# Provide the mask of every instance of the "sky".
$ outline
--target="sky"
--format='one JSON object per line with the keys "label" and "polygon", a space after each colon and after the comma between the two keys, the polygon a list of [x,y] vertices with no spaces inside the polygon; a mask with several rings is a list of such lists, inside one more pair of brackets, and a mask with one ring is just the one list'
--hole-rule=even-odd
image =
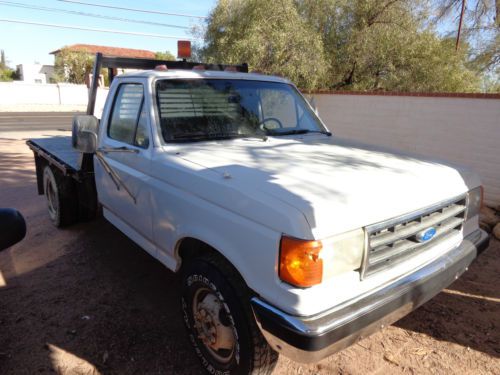
{"label": "sky", "polygon": [[[53,12],[8,6],[4,4],[26,4],[30,6],[61,9],[138,20],[181,26],[192,26],[204,21],[197,18],[152,14],[97,7],[56,0],[0,0],[0,47],[5,52],[7,61],[10,67],[23,63],[29,63],[53,64],[54,57],[48,53],[64,46],[75,44],[91,44],[118,47],[142,49],[154,51],[169,51],[176,55],[177,51],[177,38],[167,39],[145,36],[125,35],[88,31],[53,28],[43,26],[8,23],[1,20],[7,19],[43,23],[77,26],[88,28],[110,29],[123,31],[174,36],[181,38],[192,37],[189,30],[155,25],[150,25],[90,17],[79,15]],[[207,16],[216,3],[216,0],[145,0],[140,2],[132,0],[79,0],[82,2],[122,7],[201,16]]]}

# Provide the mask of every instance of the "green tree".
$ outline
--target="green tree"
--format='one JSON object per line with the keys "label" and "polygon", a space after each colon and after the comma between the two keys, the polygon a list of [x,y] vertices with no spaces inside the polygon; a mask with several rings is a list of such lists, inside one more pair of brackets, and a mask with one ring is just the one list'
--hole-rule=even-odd
{"label": "green tree", "polygon": [[16,77],[16,72],[12,70],[7,68],[5,69],[0,68],[0,82],[8,82],[13,81]]}
{"label": "green tree", "polygon": [[16,71],[15,71],[11,69],[7,66],[7,63],[4,50],[0,50],[0,82],[4,82],[11,81],[17,78],[17,76]]}
{"label": "green tree", "polygon": [[233,63],[245,61],[252,67],[268,73],[277,73],[287,76],[302,88],[357,90],[435,91],[479,91],[479,79],[467,64],[467,47],[455,54],[453,43],[439,37],[425,19],[427,4],[426,0],[278,0],[273,3],[259,0],[244,1],[238,0],[221,0],[211,14],[205,32],[205,45],[201,50],[202,56],[209,60]]}
{"label": "green tree", "polygon": [[355,1],[335,0],[321,0],[313,6],[307,1],[297,1],[301,13],[322,37],[329,63],[328,81],[330,88],[341,89],[369,90],[424,91],[474,91],[479,89],[477,76],[466,66],[467,60],[466,50],[455,53],[453,45],[449,40],[440,39],[432,28],[424,28],[424,6],[423,2],[404,0],[359,0]]}
{"label": "green tree", "polygon": [[321,39],[303,19],[299,14],[293,0],[220,0],[210,16],[205,33],[205,44],[198,52],[201,58],[209,62],[218,62],[232,64],[245,62],[249,64],[250,69],[269,74],[280,74],[286,76],[303,88],[311,88],[318,87],[324,76],[326,69],[326,63]]}
{"label": "green tree", "polygon": [[155,59],[159,60],[174,61],[176,60],[175,56],[170,52],[168,51],[164,51],[166,52],[156,52],[155,55]]}
{"label": "green tree", "polygon": [[71,51],[63,47],[57,54],[55,58],[55,71],[58,82],[59,81],[67,82],[77,84],[82,84],[85,82],[85,78],[87,74],[91,73],[93,65],[94,59],[93,55],[91,53],[83,51]]}
{"label": "green tree", "polygon": [[4,50],[0,50],[0,69],[5,69],[6,67],[6,59]]}
{"label": "green tree", "polygon": [[458,20],[462,10],[462,4],[464,8],[463,26],[461,32],[461,39],[474,45],[474,51],[472,55],[473,62],[478,69],[491,71],[500,69],[500,0],[472,0],[467,1],[461,0],[432,0],[432,4],[434,8],[436,15],[434,20],[437,24],[442,23],[448,23],[456,24],[456,28],[451,28],[449,33],[455,36],[458,32]]}

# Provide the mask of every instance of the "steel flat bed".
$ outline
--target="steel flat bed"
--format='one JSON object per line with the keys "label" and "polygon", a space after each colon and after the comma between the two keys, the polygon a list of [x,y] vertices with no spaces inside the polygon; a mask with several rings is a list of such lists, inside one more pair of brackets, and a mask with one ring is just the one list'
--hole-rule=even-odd
{"label": "steel flat bed", "polygon": [[80,165],[81,153],[72,147],[70,136],[58,136],[56,137],[31,139],[26,142],[35,155],[44,159],[50,164],[54,166],[62,172],[64,176],[70,176],[80,180],[82,172]]}
{"label": "steel flat bed", "polygon": [[84,154],[73,148],[71,136],[59,136],[48,138],[31,139],[26,142],[34,154],[36,169],[38,194],[43,195],[45,191],[44,188],[44,170],[47,165],[54,169],[59,171],[60,173],[54,171],[62,194],[71,197],[66,199],[66,208],[72,210],[71,217],[73,221],[84,221],[92,219],[98,215],[99,209],[93,169],[93,159],[92,154]]}

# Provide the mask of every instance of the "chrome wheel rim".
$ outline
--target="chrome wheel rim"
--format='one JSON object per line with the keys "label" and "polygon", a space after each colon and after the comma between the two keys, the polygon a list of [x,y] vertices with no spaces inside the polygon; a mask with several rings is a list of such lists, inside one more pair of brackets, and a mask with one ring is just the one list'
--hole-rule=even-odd
{"label": "chrome wheel rim", "polygon": [[207,288],[200,288],[194,293],[192,309],[193,309],[194,325],[198,338],[212,357],[222,364],[226,364],[230,362],[233,356],[236,344],[236,340],[233,326],[224,305],[213,291]]}

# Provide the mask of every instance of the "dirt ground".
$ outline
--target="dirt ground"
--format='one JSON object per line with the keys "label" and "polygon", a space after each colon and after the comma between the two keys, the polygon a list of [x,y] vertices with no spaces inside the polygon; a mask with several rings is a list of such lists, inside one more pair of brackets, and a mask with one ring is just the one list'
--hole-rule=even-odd
{"label": "dirt ground", "polygon": [[[29,134],[3,132],[0,136],[0,206],[15,207],[21,210],[27,220],[28,232],[26,239],[0,255],[0,374],[201,374],[200,366],[186,338],[181,318],[177,277],[148,255],[103,219],[61,230],[52,227],[47,216],[44,198],[36,194],[32,154],[21,139]],[[428,303],[392,326],[317,364],[302,365],[280,357],[276,374],[390,374],[395,373],[428,374],[500,374],[500,243],[494,240],[489,249],[478,259],[464,276]]]}

